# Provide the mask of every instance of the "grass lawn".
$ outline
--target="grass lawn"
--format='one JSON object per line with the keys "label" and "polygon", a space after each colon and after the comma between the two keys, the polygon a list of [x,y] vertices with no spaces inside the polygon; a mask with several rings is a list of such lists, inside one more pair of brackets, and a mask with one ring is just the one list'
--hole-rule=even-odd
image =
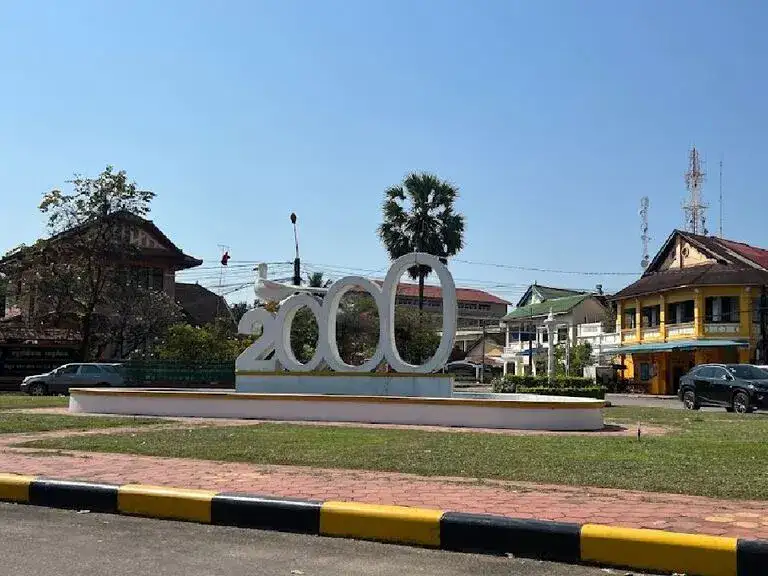
{"label": "grass lawn", "polygon": [[64,396],[42,396],[38,397],[19,394],[0,394],[0,410],[17,409],[37,408],[60,407],[64,407],[68,406],[69,398]]}
{"label": "grass lawn", "polygon": [[414,474],[514,480],[681,493],[740,499],[768,499],[768,417],[757,415],[740,416],[724,413],[695,413],[657,408],[613,408],[606,410],[607,421],[634,425],[639,421],[651,425],[663,425],[674,429],[669,435],[641,438],[610,436],[515,436],[492,434],[270,424],[242,427],[203,428],[168,431],[150,431],[129,435],[96,435],[35,441],[23,445],[28,447],[126,453],[228,461],[405,472]]}
{"label": "grass lawn", "polygon": [[0,412],[0,434],[41,432],[57,430],[76,430],[99,429],[127,426],[137,426],[157,423],[162,421],[157,419],[126,417],[95,417],[46,414],[35,414],[12,412]]}

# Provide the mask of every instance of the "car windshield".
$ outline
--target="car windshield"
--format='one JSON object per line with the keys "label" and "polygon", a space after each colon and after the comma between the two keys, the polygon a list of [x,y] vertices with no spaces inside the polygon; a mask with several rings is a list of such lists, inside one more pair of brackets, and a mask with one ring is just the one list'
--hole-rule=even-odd
{"label": "car windshield", "polygon": [[728,370],[734,377],[742,379],[754,380],[759,379],[764,380],[768,380],[768,372],[751,365],[737,365],[735,366],[729,366]]}

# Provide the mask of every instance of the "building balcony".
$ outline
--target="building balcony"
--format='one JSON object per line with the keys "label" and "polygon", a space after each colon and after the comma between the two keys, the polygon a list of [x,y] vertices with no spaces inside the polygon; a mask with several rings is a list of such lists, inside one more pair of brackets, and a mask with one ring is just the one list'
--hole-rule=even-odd
{"label": "building balcony", "polygon": [[642,329],[641,334],[642,339],[645,340],[657,339],[661,338],[661,330],[660,326],[656,326],[652,327],[647,327]]}
{"label": "building balcony", "polygon": [[634,328],[627,329],[623,329],[621,332],[621,340],[624,342],[637,340],[637,330]]}
{"label": "building balcony", "polygon": [[704,328],[705,334],[710,335],[722,335],[735,336],[740,334],[740,327],[739,323],[725,323],[720,322],[716,323],[705,323]]}
{"label": "building balcony", "polygon": [[590,323],[580,324],[577,327],[577,336],[578,338],[595,336],[599,334],[603,333],[602,323],[598,322],[594,323]]}
{"label": "building balcony", "polygon": [[521,342],[512,342],[509,346],[505,346],[502,353],[502,358],[507,359],[513,359],[521,354],[528,352],[530,346],[534,352],[534,354],[543,350],[545,351],[548,347],[548,343],[538,343],[534,342],[530,345],[528,341],[523,341]]}
{"label": "building balcony", "polygon": [[695,326],[694,322],[686,322],[688,323],[669,324],[666,326],[667,334],[667,338],[694,337],[695,335]]}

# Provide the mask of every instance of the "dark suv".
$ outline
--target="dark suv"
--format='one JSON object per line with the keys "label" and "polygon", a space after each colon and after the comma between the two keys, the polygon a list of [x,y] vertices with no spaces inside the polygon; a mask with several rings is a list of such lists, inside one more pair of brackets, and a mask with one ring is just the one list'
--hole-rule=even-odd
{"label": "dark suv", "polygon": [[696,410],[703,406],[716,406],[723,407],[730,412],[746,413],[754,410],[768,408],[768,372],[750,364],[707,364],[697,366],[680,379],[679,397],[686,409]]}

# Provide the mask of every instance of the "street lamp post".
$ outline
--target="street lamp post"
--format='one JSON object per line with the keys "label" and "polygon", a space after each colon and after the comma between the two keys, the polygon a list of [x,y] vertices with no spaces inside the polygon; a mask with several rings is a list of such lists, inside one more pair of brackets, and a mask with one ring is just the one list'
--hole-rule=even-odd
{"label": "street lamp post", "polygon": [[552,308],[544,322],[545,327],[547,331],[548,351],[547,350],[548,362],[548,366],[547,370],[548,382],[551,385],[554,372],[554,356],[553,333],[555,322],[552,310]]}
{"label": "street lamp post", "polygon": [[300,267],[299,248],[297,229],[296,223],[297,221],[297,217],[295,213],[291,213],[290,218],[291,222],[293,226],[295,245],[295,251],[294,268],[293,281],[294,285],[299,286],[301,283]]}

